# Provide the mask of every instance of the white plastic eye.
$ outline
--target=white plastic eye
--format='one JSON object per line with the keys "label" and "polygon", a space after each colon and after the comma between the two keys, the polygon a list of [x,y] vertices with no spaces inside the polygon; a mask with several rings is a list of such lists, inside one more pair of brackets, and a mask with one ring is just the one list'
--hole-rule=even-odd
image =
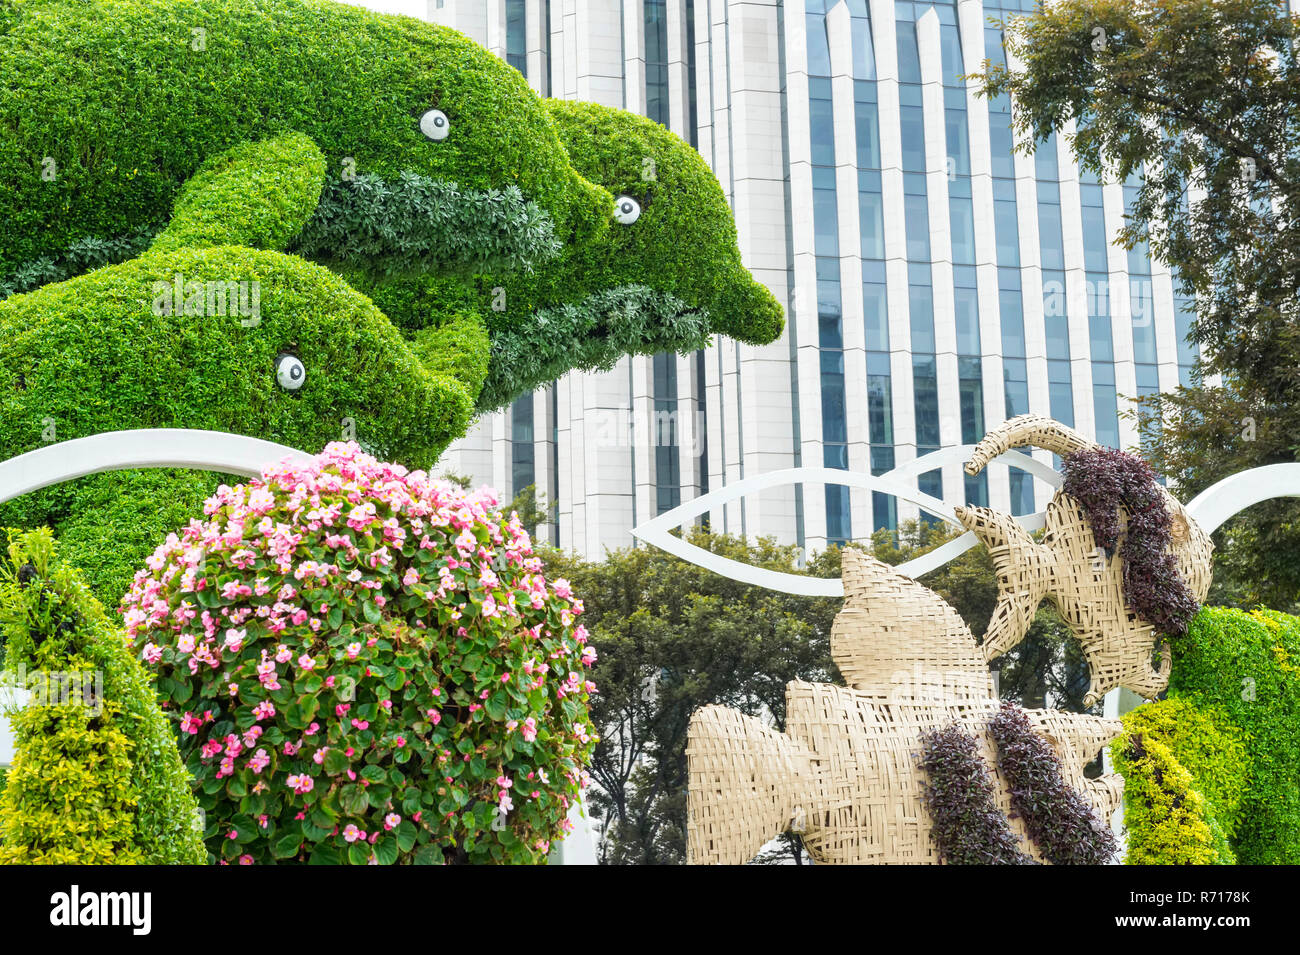
{"label": "white plastic eye", "polygon": [[288,391],[297,391],[305,383],[306,373],[305,367],[300,359],[293,355],[285,354],[278,358],[276,364],[276,379],[279,386]]}
{"label": "white plastic eye", "polygon": [[641,206],[634,198],[625,195],[617,198],[615,208],[615,220],[624,225],[630,225],[636,222],[641,214]]}
{"label": "white plastic eye", "polygon": [[448,137],[450,130],[450,122],[445,113],[440,110],[435,109],[425,112],[420,118],[420,128],[423,134],[432,140],[439,141]]}

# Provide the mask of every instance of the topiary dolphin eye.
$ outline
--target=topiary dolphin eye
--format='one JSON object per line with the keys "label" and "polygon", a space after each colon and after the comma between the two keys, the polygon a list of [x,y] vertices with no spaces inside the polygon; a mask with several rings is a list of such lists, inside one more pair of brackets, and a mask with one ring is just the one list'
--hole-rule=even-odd
{"label": "topiary dolphin eye", "polygon": [[622,195],[617,198],[615,205],[615,218],[620,224],[631,225],[639,219],[642,210],[639,202],[630,196]]}
{"label": "topiary dolphin eye", "polygon": [[289,354],[283,354],[276,359],[276,380],[280,387],[288,391],[295,391],[301,388],[305,382],[306,372],[304,364],[296,356]]}
{"label": "topiary dolphin eye", "polygon": [[425,136],[435,141],[444,140],[450,133],[450,120],[442,110],[434,109],[426,112],[420,117],[420,129]]}

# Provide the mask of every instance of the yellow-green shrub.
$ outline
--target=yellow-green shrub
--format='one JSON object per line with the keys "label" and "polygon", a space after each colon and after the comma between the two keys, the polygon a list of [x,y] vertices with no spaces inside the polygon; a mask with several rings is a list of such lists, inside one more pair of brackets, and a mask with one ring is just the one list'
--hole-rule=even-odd
{"label": "yellow-green shrub", "polygon": [[1229,722],[1224,714],[1216,708],[1200,709],[1184,698],[1170,698],[1140,706],[1122,717],[1126,729],[1159,741],[1191,776],[1194,788],[1206,799],[1209,810],[1229,839],[1233,837],[1240,819],[1242,798],[1248,786],[1250,759],[1241,731]]}
{"label": "yellow-green shrub", "polygon": [[1135,865],[1193,864],[1234,864],[1236,860],[1204,797],[1195,789],[1191,774],[1180,765],[1168,748],[1152,734],[1130,730],[1114,741],[1111,750],[1117,771],[1125,777],[1125,822],[1128,833],[1127,864]]}
{"label": "yellow-green shrub", "polygon": [[[124,637],[71,569],[56,558],[53,537],[47,529],[14,535],[8,548],[12,566],[0,568],[0,625],[6,641],[6,666],[8,674],[26,673],[23,683],[39,692],[11,717],[17,751],[0,802],[0,863],[106,863],[199,864],[205,860],[196,803],[173,736],[144,669],[127,648]],[[55,696],[44,693],[55,674],[70,689]],[[92,701],[82,695],[89,686],[97,687]]]}

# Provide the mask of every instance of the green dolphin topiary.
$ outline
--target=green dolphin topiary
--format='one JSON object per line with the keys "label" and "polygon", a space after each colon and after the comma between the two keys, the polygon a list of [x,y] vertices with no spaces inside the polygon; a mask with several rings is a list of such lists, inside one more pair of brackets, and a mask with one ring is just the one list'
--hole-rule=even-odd
{"label": "green dolphin topiary", "polygon": [[[417,263],[422,269],[473,268],[486,261],[525,266],[556,252],[557,242],[581,244],[608,231],[612,197],[576,173],[540,100],[518,72],[458,32],[409,18],[382,15],[321,0],[3,0],[0,35],[0,282],[25,292],[43,274],[64,277],[94,259],[95,247],[113,244],[117,259],[140,250],[141,234],[155,232],[166,220],[179,190],[210,157],[237,145],[292,132],[306,134],[320,147],[333,180],[367,176],[397,186],[410,176],[457,185],[464,202],[488,201],[497,208],[496,228],[440,246]],[[405,223],[409,233],[387,235],[395,252],[444,224],[435,216]],[[550,241],[536,245],[522,225],[544,220]]]}
{"label": "green dolphin topiary", "polygon": [[12,716],[18,750],[0,800],[0,864],[202,864],[206,859],[198,808],[173,735],[141,663],[126,646],[125,637],[71,569],[57,557],[51,532],[43,529],[15,536],[9,547],[9,563],[0,576],[0,623],[6,643],[6,675],[31,691],[34,697]]}
{"label": "green dolphin topiary", "polygon": [[[623,354],[699,348],[716,332],[759,344],[782,330],[781,306],[741,265],[733,219],[717,180],[694,150],[661,126],[623,111],[539,99],[513,69],[452,30],[316,0],[0,0],[0,207],[0,454],[8,457],[54,441],[125,428],[184,427],[234,431],[309,449],[352,435],[376,455],[414,467],[429,467],[478,411],[494,407],[573,368],[607,368]],[[193,515],[214,481],[191,471],[99,475],[29,495],[0,510],[12,523],[51,523],[100,596],[115,603],[132,569],[163,533]],[[290,394],[278,387],[277,364],[287,353],[307,367],[308,384]],[[612,224],[613,190],[640,203],[640,218]],[[237,316],[213,305],[213,288],[241,296]]]}
{"label": "green dolphin topiary", "polygon": [[494,409],[574,368],[608,370],[623,354],[651,354],[662,351],[684,352],[706,346],[715,333],[757,345],[775,341],[784,329],[783,310],[770,291],[754,279],[742,264],[734,219],[718,181],[696,150],[657,122],[626,111],[583,102],[545,100],[577,171],[620,198],[632,200],[631,215],[620,209],[618,223],[599,242],[565,248],[559,257],[529,272],[478,276],[471,282],[434,276],[392,276],[361,269],[347,273],[400,325],[418,329],[449,302],[484,313],[492,342],[490,370],[478,399],[478,410]]}
{"label": "green dolphin topiary", "polygon": [[[310,141],[296,134],[237,148],[213,158],[180,194],[177,214],[145,253],[135,259],[0,301],[0,446],[10,455],[34,449],[50,438],[65,439],[128,428],[197,428],[253,435],[298,448],[319,447],[351,431],[377,453],[416,467],[431,467],[448,441],[462,433],[487,368],[487,335],[477,316],[452,313],[408,339],[364,296],[326,268],[276,250],[221,243],[245,238],[278,243],[299,230],[321,190],[324,161]],[[119,472],[89,477],[22,497],[5,508],[10,522],[58,526],[69,558],[82,567],[98,595],[116,604],[136,568],[166,532],[195,515],[214,484],[212,477],[182,472]],[[286,363],[308,375],[300,388],[280,378]]]}

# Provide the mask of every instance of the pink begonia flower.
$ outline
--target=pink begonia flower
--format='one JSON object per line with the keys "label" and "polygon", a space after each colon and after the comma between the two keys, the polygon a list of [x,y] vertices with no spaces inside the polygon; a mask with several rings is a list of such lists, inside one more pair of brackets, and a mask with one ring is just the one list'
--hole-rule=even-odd
{"label": "pink begonia flower", "polygon": [[265,828],[269,827],[269,816],[265,814],[258,815],[258,822],[260,827]]}
{"label": "pink begonia flower", "polygon": [[317,665],[310,655],[304,654],[297,660],[299,668],[306,670],[311,670]]}
{"label": "pink begonia flower", "polygon": [[386,830],[390,830],[398,826],[401,821],[401,817],[395,813],[389,813],[384,820],[384,827]]}
{"label": "pink begonia flower", "polygon": [[441,720],[441,715],[439,711],[435,709],[430,709],[426,711],[426,716],[433,725],[438,725]]}
{"label": "pink begonia flower", "polygon": [[336,704],[335,711],[337,717],[342,717],[351,709],[351,704],[347,703]]}
{"label": "pink begonia flower", "polygon": [[267,719],[276,715],[276,709],[273,703],[266,699],[253,708],[253,714],[257,720]]}
{"label": "pink begonia flower", "polygon": [[304,732],[304,735],[310,737],[318,734],[320,727],[319,723],[312,721]]}
{"label": "pink begonia flower", "polygon": [[369,726],[369,721],[365,721],[354,718],[350,721],[352,726],[359,730],[366,730]]}
{"label": "pink begonia flower", "polygon": [[345,840],[349,843],[354,843],[360,839],[364,839],[366,835],[364,831],[359,829],[355,824],[349,823],[345,828],[343,833]]}
{"label": "pink begonia flower", "polygon": [[288,662],[292,657],[292,651],[284,644],[277,645],[277,651],[275,656],[275,660],[280,663]]}
{"label": "pink begonia flower", "polygon": [[[238,861],[240,865],[254,865],[254,860],[252,856],[248,854],[245,854],[240,856]],[[226,864],[224,859],[222,864]]]}
{"label": "pink begonia flower", "polygon": [[322,747],[313,754],[313,761],[318,765],[323,764],[325,758],[328,751],[328,747]]}
{"label": "pink begonia flower", "polygon": [[562,578],[555,580],[552,584],[552,590],[556,596],[563,599],[567,599],[572,596],[572,592],[570,582]]}
{"label": "pink begonia flower", "polygon": [[287,785],[298,793],[303,794],[311,791],[314,787],[314,780],[309,776],[305,774],[295,775],[290,775],[287,780]]}
{"label": "pink begonia flower", "polygon": [[346,648],[346,656],[350,659],[355,659],[360,654],[361,648],[361,644],[358,642],[352,642]]}
{"label": "pink begonia flower", "polygon": [[503,789],[498,792],[499,810],[502,815],[508,814],[514,808],[512,800],[507,790]]}
{"label": "pink begonia flower", "polygon": [[525,741],[531,742],[535,740],[537,735],[537,726],[536,719],[530,716],[524,720],[523,724],[522,735]]}
{"label": "pink begonia flower", "polygon": [[270,763],[270,758],[264,748],[259,748],[254,755],[249,759],[248,766],[255,774],[260,774],[263,769]]}
{"label": "pink begonia flower", "polygon": [[181,722],[181,728],[183,732],[193,735],[198,733],[202,725],[202,721],[192,713],[187,711],[184,715]]}
{"label": "pink begonia flower", "polygon": [[156,664],[162,657],[162,648],[152,643],[148,643],[143,647],[142,655],[146,662],[152,664]]}
{"label": "pink begonia flower", "polygon": [[194,650],[195,642],[193,635],[186,633],[182,633],[177,642],[177,649],[182,653],[190,653]]}
{"label": "pink begonia flower", "polygon": [[225,646],[233,652],[238,652],[242,647],[247,635],[246,630],[230,628],[226,631],[225,638]]}
{"label": "pink begonia flower", "polygon": [[395,740],[395,744],[398,748],[402,748],[406,746],[407,742],[404,737],[399,735]]}

